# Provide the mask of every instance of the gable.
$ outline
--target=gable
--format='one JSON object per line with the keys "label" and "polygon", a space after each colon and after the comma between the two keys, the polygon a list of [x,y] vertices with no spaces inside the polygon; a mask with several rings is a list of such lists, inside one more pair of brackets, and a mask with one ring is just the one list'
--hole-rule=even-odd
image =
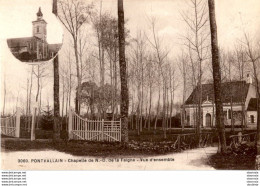
{"label": "gable", "polygon": [[257,111],[257,98],[251,98],[248,105],[247,111]]}

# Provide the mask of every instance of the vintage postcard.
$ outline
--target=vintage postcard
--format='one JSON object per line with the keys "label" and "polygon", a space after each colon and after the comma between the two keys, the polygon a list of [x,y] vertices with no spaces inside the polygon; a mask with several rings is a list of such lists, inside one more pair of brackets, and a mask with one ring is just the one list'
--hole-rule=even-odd
{"label": "vintage postcard", "polygon": [[1,170],[254,170],[260,168],[259,145],[260,81],[260,0],[252,0],[96,0],[0,0],[1,46],[0,50],[1,74]]}

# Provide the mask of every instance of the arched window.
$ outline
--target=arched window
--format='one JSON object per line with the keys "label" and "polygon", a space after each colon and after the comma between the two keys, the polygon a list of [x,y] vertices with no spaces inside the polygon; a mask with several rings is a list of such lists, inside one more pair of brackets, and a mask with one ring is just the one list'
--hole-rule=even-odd
{"label": "arched window", "polygon": [[206,127],[211,127],[211,114],[207,113],[206,116]]}
{"label": "arched window", "polygon": [[255,123],[254,116],[255,115],[250,115],[250,121],[251,123]]}

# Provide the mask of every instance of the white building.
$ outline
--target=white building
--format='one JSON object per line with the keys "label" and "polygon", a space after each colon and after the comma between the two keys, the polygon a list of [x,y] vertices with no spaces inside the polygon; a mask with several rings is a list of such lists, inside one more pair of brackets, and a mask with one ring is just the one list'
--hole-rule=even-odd
{"label": "white building", "polygon": [[[222,83],[222,98],[224,114],[224,119],[225,125],[231,125],[231,114],[233,109],[233,117],[234,125],[244,125],[248,127],[252,128],[256,127],[256,120],[257,122],[256,113],[256,91],[255,87],[252,83],[251,79],[248,75],[247,81],[236,81],[226,82]],[[201,111],[202,127],[210,127],[215,126],[215,112],[214,93],[214,89],[213,84],[202,84],[202,100]],[[198,114],[198,102],[199,98],[198,93],[198,88],[196,87],[188,98],[183,106],[185,111],[184,116],[183,122],[184,126],[195,126]]]}

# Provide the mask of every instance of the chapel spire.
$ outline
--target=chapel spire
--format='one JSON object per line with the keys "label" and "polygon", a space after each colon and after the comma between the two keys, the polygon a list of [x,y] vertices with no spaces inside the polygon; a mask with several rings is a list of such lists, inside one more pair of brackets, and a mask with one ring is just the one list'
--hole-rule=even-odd
{"label": "chapel spire", "polygon": [[41,19],[43,15],[41,11],[41,7],[39,7],[39,9],[36,15],[37,15],[37,19]]}

